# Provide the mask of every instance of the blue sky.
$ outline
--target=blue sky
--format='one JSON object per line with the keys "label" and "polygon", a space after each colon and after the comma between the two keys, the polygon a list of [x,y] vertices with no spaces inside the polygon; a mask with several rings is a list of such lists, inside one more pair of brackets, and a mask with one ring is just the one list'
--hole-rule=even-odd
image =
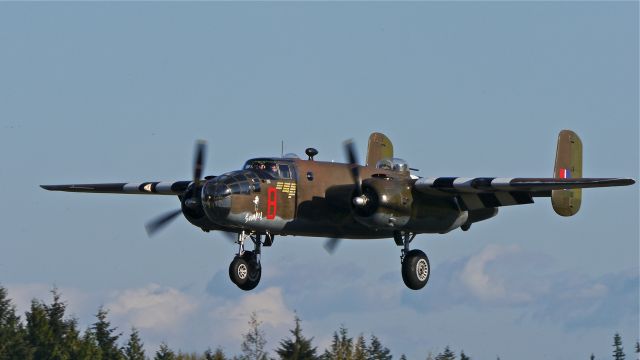
{"label": "blue sky", "polygon": [[404,288],[399,273],[399,249],[390,241],[344,241],[333,257],[323,252],[323,239],[282,237],[263,254],[263,281],[253,293],[242,292],[229,283],[226,272],[235,249],[220,235],[202,233],[181,219],[153,240],[145,237],[144,222],[179,205],[175,198],[48,193],[37,186],[44,183],[177,180],[190,178],[194,142],[201,137],[209,142],[206,172],[213,175],[237,168],[249,157],[279,154],[282,139],[286,151],[301,154],[308,145],[318,149],[322,160],[343,160],[342,141],[354,137],[363,157],[369,132],[382,131],[393,140],[396,152],[423,176],[551,176],[558,130],[574,129],[584,141],[584,176],[639,177],[638,2],[412,3],[0,3],[0,157],[1,199],[0,280],[23,311],[32,297],[45,298],[56,283],[83,326],[89,323],[101,303],[111,309],[112,322],[124,331],[136,325],[150,348],[165,340],[173,347],[197,351],[221,344],[229,354],[239,352],[239,338],[253,309],[264,320],[271,347],[286,333],[297,310],[306,332],[323,347],[341,323],[354,335],[375,333],[396,353],[420,359],[449,345],[476,358],[565,359],[609,356],[612,333],[619,331],[628,350],[638,337],[638,186],[584,191],[582,211],[572,218],[559,218],[544,198],[532,205],[501,209],[497,218],[473,226],[470,232],[418,236],[414,246],[428,252],[433,270],[428,288],[415,293]]}

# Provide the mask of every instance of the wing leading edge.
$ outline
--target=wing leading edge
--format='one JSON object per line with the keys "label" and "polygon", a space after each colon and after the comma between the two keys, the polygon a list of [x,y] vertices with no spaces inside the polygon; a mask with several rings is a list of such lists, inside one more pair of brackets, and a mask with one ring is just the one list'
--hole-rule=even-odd
{"label": "wing leading edge", "polygon": [[85,184],[48,185],[41,185],[42,188],[51,191],[79,192],[86,193],[99,193],[122,194],[164,195],[179,195],[183,194],[192,181],[178,181],[176,182],[154,182],[132,183],[107,183]]}

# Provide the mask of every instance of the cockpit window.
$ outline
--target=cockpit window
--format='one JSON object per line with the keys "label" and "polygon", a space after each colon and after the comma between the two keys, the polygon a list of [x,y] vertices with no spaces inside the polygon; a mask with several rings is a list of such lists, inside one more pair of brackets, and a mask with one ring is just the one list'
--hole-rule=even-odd
{"label": "cockpit window", "polygon": [[253,170],[259,178],[270,179],[270,180],[283,178],[288,179],[292,178],[291,170],[288,164],[283,164],[278,161],[267,159],[257,159],[255,160],[250,160],[245,163],[244,168],[246,170]]}
{"label": "cockpit window", "polygon": [[285,164],[280,164],[279,167],[280,172],[280,176],[283,178],[289,179],[291,178],[291,174],[289,168],[289,166]]}

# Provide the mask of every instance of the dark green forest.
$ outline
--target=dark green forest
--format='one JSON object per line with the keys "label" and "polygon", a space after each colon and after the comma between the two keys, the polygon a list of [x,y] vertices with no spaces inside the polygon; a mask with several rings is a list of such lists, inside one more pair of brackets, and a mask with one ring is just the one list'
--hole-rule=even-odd
{"label": "dark green forest", "polygon": [[[325,349],[319,349],[313,343],[314,339],[303,335],[300,319],[296,316],[288,337],[280,340],[272,354],[267,352],[267,341],[259,319],[255,312],[251,315],[238,353],[226,354],[221,347],[212,347],[201,353],[187,352],[172,349],[168,343],[163,343],[152,353],[147,353],[139,333],[135,328],[131,328],[127,337],[109,322],[107,309],[99,308],[95,316],[95,322],[83,330],[79,329],[77,320],[67,314],[66,304],[57,290],[52,289],[52,300],[49,304],[37,299],[32,300],[30,308],[22,317],[18,315],[6,289],[0,285],[0,360],[146,360],[269,360],[273,359],[288,360],[392,360],[391,349],[384,346],[381,340],[374,335],[367,337],[360,335],[352,337],[345,326],[340,326],[334,333],[330,346]],[[427,360],[465,360],[472,359],[461,350],[457,352],[447,346],[438,354],[429,353],[424,355]],[[622,360],[626,358],[621,336],[616,333],[613,339],[611,355],[614,360]],[[636,360],[640,351],[640,345],[637,341],[633,349]],[[406,360],[407,356],[401,355],[399,360]],[[591,354],[590,360],[597,359]]]}

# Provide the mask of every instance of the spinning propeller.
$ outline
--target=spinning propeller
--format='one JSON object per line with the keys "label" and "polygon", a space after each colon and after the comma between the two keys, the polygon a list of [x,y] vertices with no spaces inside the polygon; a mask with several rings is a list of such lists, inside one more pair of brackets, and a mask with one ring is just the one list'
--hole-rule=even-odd
{"label": "spinning propeller", "polygon": [[[204,165],[206,149],[206,142],[203,140],[199,140],[196,144],[193,170],[193,185],[187,188],[183,196],[184,201],[186,206],[194,206],[199,204],[199,201],[189,198],[184,198],[184,197],[190,189],[197,190],[197,188],[200,184]],[[162,229],[182,213],[182,209],[177,209],[159,216],[145,224],[145,228],[148,236],[152,236]]]}
{"label": "spinning propeller", "polygon": [[[362,189],[362,180],[360,175],[359,164],[353,140],[345,140],[344,145],[345,155],[350,166],[351,174],[355,187],[355,196],[352,203],[356,206],[362,206],[366,204],[366,198],[363,194]],[[330,254],[334,253],[342,239],[336,238],[329,238],[322,247]]]}

